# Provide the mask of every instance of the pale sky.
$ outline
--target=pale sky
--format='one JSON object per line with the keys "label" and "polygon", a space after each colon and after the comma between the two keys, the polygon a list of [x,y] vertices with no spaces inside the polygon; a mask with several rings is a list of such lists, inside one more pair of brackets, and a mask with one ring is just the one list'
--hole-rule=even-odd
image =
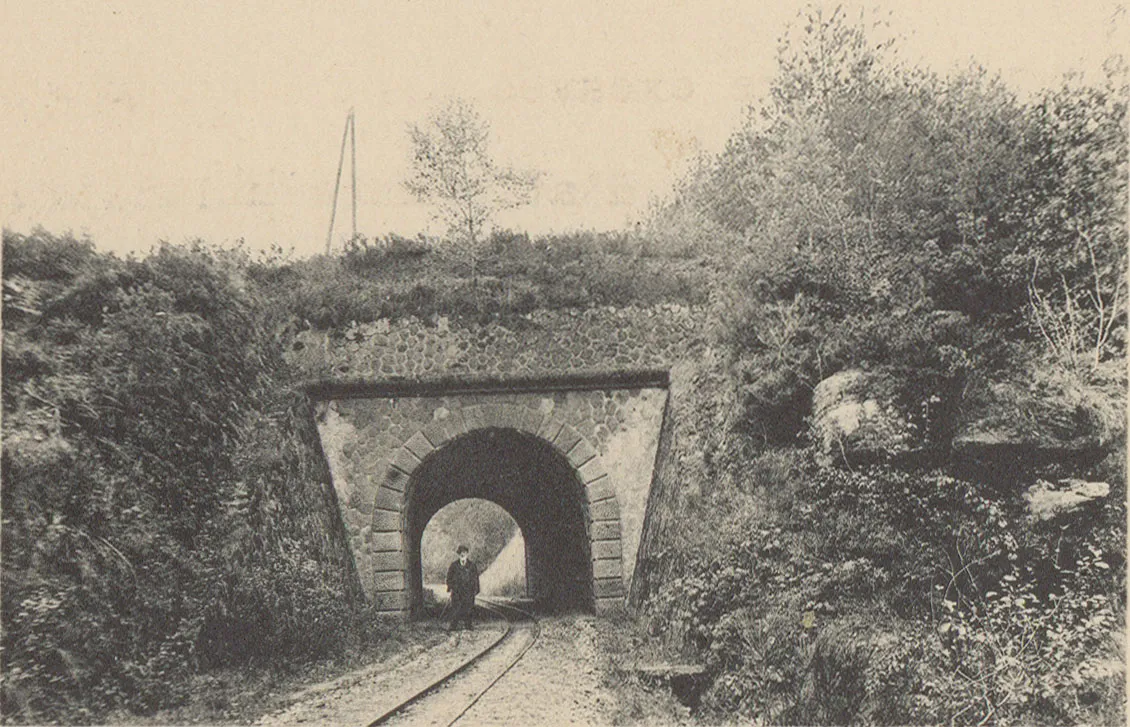
{"label": "pale sky", "polygon": [[[371,236],[393,231],[410,236],[429,227],[428,213],[400,187],[410,165],[406,128],[453,95],[466,97],[491,123],[497,161],[544,173],[534,204],[501,215],[499,224],[532,232],[619,228],[640,217],[653,196],[663,195],[694,154],[717,152],[738,124],[746,106],[763,95],[774,70],[777,39],[804,3],[703,0],[530,2],[405,0],[381,2],[69,2],[2,0],[0,160],[0,221],[21,233],[35,226],[89,235],[102,250],[143,252],[159,239],[181,241],[196,237],[224,245],[242,237],[255,249],[277,243],[301,256],[324,249],[343,123],[351,105],[357,112],[358,231]],[[1126,43],[1111,30],[1117,4],[1106,0],[906,0],[867,4],[874,17],[889,17],[903,57],[943,72],[974,58],[1023,93],[1056,84],[1068,70],[1096,74],[1104,58]],[[349,233],[348,167],[338,208],[335,245]]]}

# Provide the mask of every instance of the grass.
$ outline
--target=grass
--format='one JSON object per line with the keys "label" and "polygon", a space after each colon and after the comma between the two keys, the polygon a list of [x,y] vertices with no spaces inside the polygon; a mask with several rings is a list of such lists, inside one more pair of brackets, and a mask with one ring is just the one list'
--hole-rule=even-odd
{"label": "grass", "polygon": [[123,711],[110,714],[103,721],[108,724],[138,725],[193,724],[252,724],[264,715],[286,707],[304,690],[321,683],[333,680],[350,672],[393,658],[399,653],[414,647],[430,647],[444,639],[446,634],[425,623],[409,623],[393,626],[386,637],[376,642],[346,650],[328,659],[303,663],[275,662],[269,665],[214,670],[192,677],[187,702],[178,707],[143,716]]}
{"label": "grass", "polygon": [[378,240],[358,240],[336,257],[319,256],[300,261],[275,260],[253,265],[249,273],[266,294],[274,313],[320,330],[383,319],[396,320],[412,316],[425,321],[441,316],[470,321],[514,319],[538,309],[561,310],[607,306],[700,305],[705,303],[715,275],[707,258],[691,259],[654,255],[644,241],[602,237],[593,233],[532,239],[524,234],[499,233],[470,249],[459,244],[425,239],[407,240],[393,236]]}

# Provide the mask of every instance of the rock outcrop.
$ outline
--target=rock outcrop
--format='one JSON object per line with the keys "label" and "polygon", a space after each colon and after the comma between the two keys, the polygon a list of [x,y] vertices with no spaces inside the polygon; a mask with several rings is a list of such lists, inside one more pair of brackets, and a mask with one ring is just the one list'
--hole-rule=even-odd
{"label": "rock outcrop", "polygon": [[1059,516],[1077,512],[1087,504],[1096,503],[1110,495],[1110,485],[1105,482],[1090,482],[1078,479],[1063,479],[1056,483],[1040,480],[1026,491],[1024,496],[1030,516],[1038,520],[1050,520]]}
{"label": "rock outcrop", "polygon": [[961,462],[982,464],[1009,461],[1033,465],[1087,457],[1100,454],[1105,446],[1101,417],[1078,398],[1070,396],[1068,392],[1031,382],[1009,381],[985,382],[971,390],[962,405],[953,440],[954,455]]}
{"label": "rock outcrop", "polygon": [[965,468],[990,469],[1005,473],[1042,465],[1069,462],[1080,464],[1102,457],[1114,440],[1120,439],[1122,429],[1111,422],[1115,417],[1096,409],[1086,393],[1043,380],[1033,374],[1031,380],[978,381],[967,386],[960,397],[951,381],[930,379],[917,372],[849,369],[822,380],[814,389],[811,417],[812,434],[824,464],[899,460],[923,463],[928,458]]}
{"label": "rock outcrop", "polygon": [[814,389],[812,420],[813,433],[826,464],[837,462],[869,461],[902,457],[924,450],[927,444],[920,425],[913,420],[913,414],[902,404],[903,382],[890,373],[849,369],[822,380]]}

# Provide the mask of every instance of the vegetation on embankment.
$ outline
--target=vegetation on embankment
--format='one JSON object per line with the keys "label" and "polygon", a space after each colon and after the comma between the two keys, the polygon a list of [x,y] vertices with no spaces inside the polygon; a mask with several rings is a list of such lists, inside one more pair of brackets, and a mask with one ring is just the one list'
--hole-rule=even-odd
{"label": "vegetation on embankment", "polygon": [[185,699],[177,704],[154,712],[140,713],[123,709],[108,714],[104,721],[108,724],[137,725],[186,725],[253,724],[292,708],[299,701],[329,701],[338,689],[345,689],[365,674],[385,674],[405,657],[433,647],[448,637],[446,631],[429,622],[384,624],[377,638],[355,641],[316,660],[278,660],[251,665],[243,665],[200,671],[187,679]]}
{"label": "vegetation on embankment", "polygon": [[654,592],[645,609],[650,631],[706,666],[714,679],[704,698],[703,711],[716,717],[753,716],[771,724],[897,724],[978,723],[987,718],[1008,722],[1122,724],[1124,676],[1124,488],[1119,487],[1108,504],[1072,521],[1031,522],[1018,495],[993,492],[991,482],[960,480],[942,471],[913,471],[873,466],[853,472],[813,466],[809,450],[774,451],[723,469],[712,489],[681,500],[683,532],[669,535],[651,555]]}
{"label": "vegetation on embankment", "polygon": [[[725,240],[746,258],[717,312],[716,358],[701,361],[674,397],[674,444],[663,503],[651,538],[644,610],[653,632],[707,665],[713,680],[702,705],[707,714],[771,724],[1123,723],[1125,580],[1126,233],[1127,163],[1125,70],[1113,61],[1108,78],[1091,87],[1074,81],[1024,101],[979,68],[942,78],[908,68],[841,14],[813,13],[786,35],[773,92],[722,152],[688,177],[656,221],[660,227]],[[881,445],[862,452],[820,434],[813,393],[819,383],[848,370],[898,385],[894,400],[906,419],[892,441],[911,441],[896,458]],[[1111,493],[1080,512],[1042,520],[1025,507],[1024,492],[1035,483],[1066,477],[1108,482]]]}
{"label": "vegetation on embankment", "polygon": [[279,258],[259,268],[257,277],[267,293],[273,296],[279,310],[299,325],[322,329],[343,328],[352,323],[368,323],[379,319],[396,320],[412,317],[433,323],[440,315],[468,324],[514,319],[537,309],[578,309],[605,306],[695,305],[705,303],[713,276],[708,261],[684,251],[679,255],[665,254],[639,235],[582,233],[534,238],[524,234],[501,231],[474,245],[421,238],[409,239],[394,235],[375,240],[357,238],[338,254],[290,262]]}
{"label": "vegetation on embankment", "polygon": [[349,641],[367,639],[368,623],[311,414],[301,392],[294,392],[264,303],[242,276],[246,266],[238,255],[163,246],[143,260],[121,260],[95,252],[90,243],[38,233],[27,236],[5,233],[3,244],[3,719],[25,721],[96,721],[113,708],[149,712],[184,700],[188,675],[209,668],[321,656]]}

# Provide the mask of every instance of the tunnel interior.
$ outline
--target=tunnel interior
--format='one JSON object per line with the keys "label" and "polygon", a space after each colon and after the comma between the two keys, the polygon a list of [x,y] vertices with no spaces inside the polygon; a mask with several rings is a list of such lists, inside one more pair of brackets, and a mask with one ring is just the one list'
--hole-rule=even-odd
{"label": "tunnel interior", "polygon": [[527,592],[540,608],[550,612],[593,611],[592,565],[589,538],[589,516],[584,487],[569,462],[544,440],[512,429],[490,428],[477,430],[451,441],[428,455],[411,476],[406,493],[406,516],[408,527],[410,604],[414,615],[422,613],[423,589],[421,566],[421,542],[424,529],[433,516],[449,503],[466,498],[480,498],[498,504],[516,521],[525,539]]}
{"label": "tunnel interior", "polygon": [[524,538],[517,524],[509,514],[495,503],[477,498],[468,498],[453,502],[440,509],[427,524],[423,532],[421,545],[422,575],[425,591],[425,601],[434,599],[437,603],[447,602],[448,597],[443,586],[449,565],[456,556],[458,546],[464,545],[469,548],[472,561],[477,564],[481,575],[481,591],[484,596],[525,598],[527,594],[526,565]]}

